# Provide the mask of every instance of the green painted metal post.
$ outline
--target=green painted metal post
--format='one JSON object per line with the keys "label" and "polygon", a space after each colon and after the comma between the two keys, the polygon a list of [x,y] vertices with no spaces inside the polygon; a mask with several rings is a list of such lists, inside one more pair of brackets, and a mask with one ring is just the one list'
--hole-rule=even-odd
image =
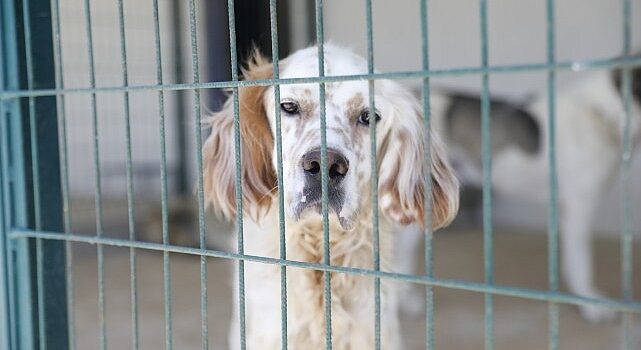
{"label": "green painted metal post", "polygon": [[[7,237],[8,227],[7,218],[5,218],[8,208],[6,208],[5,202],[8,196],[5,192],[6,176],[5,174],[6,170],[5,166],[6,162],[5,150],[3,146],[3,142],[0,142],[0,349],[9,349],[11,342],[10,317],[9,282],[8,259],[9,254]],[[5,44],[0,45],[0,95],[5,91],[5,76],[4,72],[5,62]],[[0,141],[4,138],[6,126],[6,121],[5,102],[0,100]],[[0,30],[5,32],[4,8],[0,5]],[[0,43],[4,43],[3,36],[0,36]]]}
{"label": "green painted metal post", "polygon": [[[1,296],[0,334],[9,333],[0,342],[10,343],[7,348],[34,348],[36,344],[48,349],[68,349],[64,243],[44,240],[37,243],[31,239],[7,240],[7,232],[13,228],[29,227],[58,232],[62,231],[62,214],[56,106],[55,95],[42,98],[20,99],[3,99],[2,111],[2,172],[0,176],[2,183],[0,208],[4,210],[0,217],[0,261],[0,281],[3,292]],[[55,88],[55,82],[50,2],[46,1],[15,0],[3,2],[2,13],[2,90]]]}
{"label": "green painted metal post", "polygon": [[[4,189],[5,180],[4,169],[0,173],[0,349],[10,349],[11,336],[10,327],[10,313],[8,269],[8,260],[7,237],[8,228],[5,217],[5,200],[7,196]],[[0,119],[4,119],[5,115],[3,102],[0,102]],[[0,121],[0,135],[4,135],[4,120]],[[0,164],[4,164],[4,158],[2,153],[0,153]],[[0,65],[3,63],[0,60]]]}
{"label": "green painted metal post", "polygon": [[[6,291],[2,301],[3,317],[2,332],[8,334],[2,338],[9,348],[20,348],[29,349],[33,348],[33,320],[31,316],[31,298],[30,279],[23,276],[30,276],[28,260],[27,239],[8,240],[8,232],[11,227],[26,227],[26,211],[24,191],[24,165],[21,147],[14,146],[21,144],[22,125],[19,99],[3,99],[0,108],[0,177],[2,189],[1,202],[3,222],[0,228],[0,238],[3,242],[0,252],[4,268],[0,287]],[[0,48],[0,84],[1,96],[5,96],[7,90],[20,89],[18,47],[18,33],[16,23],[16,11],[14,1],[5,1],[1,3]]]}
{"label": "green painted metal post", "polygon": [[[30,198],[39,198],[40,203],[34,203],[28,207],[30,219],[29,227],[39,223],[40,229],[58,232],[63,232],[58,130],[56,100],[55,96],[34,99],[34,115],[30,118],[23,112],[23,120],[31,120],[24,123],[24,134],[36,138],[27,145],[38,148],[24,155],[38,154],[37,162],[27,169],[29,182],[27,189]],[[67,311],[64,243],[41,240],[40,267],[34,265],[39,262],[31,260],[32,271],[39,271],[42,281],[36,285],[43,290],[34,289],[34,295],[42,295],[40,308],[34,308],[45,315],[38,314],[38,329],[37,336],[40,344],[45,344],[47,349],[68,349],[69,345],[67,334]],[[30,34],[25,41],[25,55],[31,54],[32,67],[26,67],[33,79],[31,89],[55,88],[55,77],[51,12],[50,1],[23,1],[24,13],[23,31]],[[36,177],[29,170],[35,171]]]}

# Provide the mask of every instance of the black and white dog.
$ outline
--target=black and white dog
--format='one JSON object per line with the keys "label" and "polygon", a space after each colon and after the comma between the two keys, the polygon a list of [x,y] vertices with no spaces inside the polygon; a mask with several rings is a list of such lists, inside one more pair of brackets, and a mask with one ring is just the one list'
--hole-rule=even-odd
{"label": "black and white dog", "polygon": [[[571,293],[586,297],[597,297],[601,295],[595,285],[590,230],[604,190],[616,184],[616,175],[621,159],[621,128],[624,112],[621,86],[622,74],[620,70],[590,72],[583,80],[559,91],[557,99],[556,136],[562,271],[565,283]],[[548,101],[544,95],[521,107],[494,100],[491,106],[491,118],[493,162],[492,183],[497,193],[513,198],[548,203]],[[432,99],[433,124],[448,146],[448,153],[462,183],[468,188],[480,187],[482,176],[480,118],[480,101],[478,97],[452,94],[433,94]],[[632,80],[631,118],[630,133],[634,149],[641,143],[641,67],[634,67],[631,72]],[[579,306],[584,319],[595,322],[613,319],[616,313],[608,309],[595,306]],[[400,244],[400,250],[416,249],[420,237],[415,230],[407,229]],[[408,261],[402,266],[409,271],[414,266],[414,262]],[[409,310],[415,308],[410,301],[403,309]]]}

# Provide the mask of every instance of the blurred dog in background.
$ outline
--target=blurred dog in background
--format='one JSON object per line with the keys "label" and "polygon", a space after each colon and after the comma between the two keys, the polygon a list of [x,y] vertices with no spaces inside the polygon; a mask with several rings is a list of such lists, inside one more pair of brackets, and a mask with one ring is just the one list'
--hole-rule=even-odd
{"label": "blurred dog in background", "polygon": [[[558,92],[556,110],[556,146],[558,177],[558,201],[560,212],[561,264],[563,277],[569,291],[579,296],[596,298],[602,296],[595,284],[591,240],[590,236],[594,217],[605,189],[616,185],[616,175],[621,160],[622,122],[625,112],[623,98],[621,70],[590,72],[584,79]],[[497,193],[513,198],[544,203],[549,200],[548,165],[548,101],[545,95],[523,106],[516,106],[504,101],[493,100],[491,104],[492,160],[492,184]],[[478,200],[482,181],[481,104],[479,97],[450,93],[437,93],[432,95],[433,127],[445,140],[452,163],[466,190],[462,194],[471,192]],[[639,145],[641,138],[641,66],[631,70],[631,119],[630,132],[633,148]],[[596,322],[613,319],[616,315],[614,311],[599,306],[581,305],[580,312],[587,321]],[[404,231],[400,249],[407,252],[418,249],[421,235],[415,228]],[[403,272],[410,272],[416,264],[408,259],[402,264]],[[405,311],[418,310],[415,305],[422,302],[419,295],[416,303],[408,302],[404,306]]]}

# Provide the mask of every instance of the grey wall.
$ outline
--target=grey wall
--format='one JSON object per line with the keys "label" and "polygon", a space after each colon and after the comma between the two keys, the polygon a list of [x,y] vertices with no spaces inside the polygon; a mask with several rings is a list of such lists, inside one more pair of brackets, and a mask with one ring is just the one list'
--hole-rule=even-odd
{"label": "grey wall", "polygon": [[[134,180],[134,188],[139,197],[159,198],[160,188],[160,145],[158,95],[156,91],[130,92],[130,107]],[[125,161],[126,153],[125,140],[124,93],[98,93],[97,98],[98,123],[103,195],[108,198],[123,198],[126,190]],[[83,93],[65,95],[68,132],[70,179],[71,194],[77,197],[92,197],[95,180],[93,165],[90,94]],[[125,1],[125,15],[129,79],[129,85],[156,85],[156,66],[152,2]],[[92,11],[96,81],[97,87],[122,86],[122,75],[117,5],[116,1],[91,1]],[[61,5],[61,41],[63,53],[64,83],[66,88],[89,87],[89,69],[84,18],[84,2],[80,0],[62,0]],[[164,84],[191,82],[191,52],[189,34],[188,2],[180,1],[183,27],[179,29],[173,28],[171,0],[159,0],[159,5],[162,64]],[[171,186],[180,155],[176,146],[177,138],[176,92],[165,92],[165,104],[167,160]],[[187,145],[189,154],[194,155],[193,131],[195,127],[193,111],[193,93],[188,92],[185,120],[188,135]],[[174,73],[175,56],[172,37],[178,29],[180,50],[183,54],[185,77],[177,77]],[[188,157],[190,183],[193,183],[195,158]],[[201,27],[200,40],[201,62],[204,62],[204,38]],[[200,15],[204,10],[201,1],[195,1]]]}
{"label": "grey wall", "polygon": [[[622,18],[621,1],[611,0],[557,0],[556,4],[557,60],[574,60],[611,57],[620,54],[622,47]],[[489,59],[491,65],[544,62],[546,58],[546,16],[545,1],[535,0],[488,0]],[[428,2],[430,58],[432,69],[479,66],[480,62],[480,39],[479,0],[441,0]],[[382,71],[417,70],[421,68],[421,41],[419,1],[402,0],[398,1],[373,0],[375,64]],[[327,39],[351,47],[362,55],[367,51],[364,1],[325,1],[325,26]],[[543,74],[498,75],[491,78],[493,94],[519,97],[542,88]],[[437,79],[436,84],[478,91],[480,84],[478,77],[471,76],[451,79]],[[641,50],[641,0],[632,0],[633,47]],[[574,74],[560,74],[559,81],[561,86],[577,76]]]}

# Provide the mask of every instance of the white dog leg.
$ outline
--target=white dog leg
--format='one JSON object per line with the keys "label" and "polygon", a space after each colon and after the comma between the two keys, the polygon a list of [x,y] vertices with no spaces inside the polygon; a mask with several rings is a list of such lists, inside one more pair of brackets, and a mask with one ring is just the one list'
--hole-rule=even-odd
{"label": "white dog leg", "polygon": [[228,337],[229,350],[236,350],[240,349],[240,324],[237,311],[233,311],[233,314],[230,323],[230,327]]}
{"label": "white dog leg", "polygon": [[[422,240],[423,233],[419,227],[415,225],[410,225],[403,228],[399,234],[399,238],[396,257],[396,266],[399,272],[405,274],[416,274],[419,261],[419,254],[421,250]],[[424,287],[412,284],[408,284],[401,288],[399,302],[400,310],[405,314],[412,317],[417,317],[421,316],[424,309],[425,302],[423,293]]]}
{"label": "white dog leg", "polygon": [[234,293],[233,301],[232,312],[228,334],[228,349],[233,350],[238,350],[241,348],[240,343],[240,326],[239,313],[237,309],[238,301],[239,303],[237,289],[238,288],[234,287],[233,295]]}
{"label": "white dog leg", "polygon": [[[566,207],[562,222],[561,241],[562,257],[562,272],[570,292],[579,296],[595,298],[603,296],[596,287],[594,280],[594,272],[592,254],[592,238],[590,234],[590,219],[593,211],[588,208],[574,208],[578,202]],[[596,306],[587,306],[583,305],[578,307],[582,315],[585,319],[591,322],[601,322],[611,320],[615,318],[616,312],[604,307]],[[586,205],[585,201],[582,205]]]}

